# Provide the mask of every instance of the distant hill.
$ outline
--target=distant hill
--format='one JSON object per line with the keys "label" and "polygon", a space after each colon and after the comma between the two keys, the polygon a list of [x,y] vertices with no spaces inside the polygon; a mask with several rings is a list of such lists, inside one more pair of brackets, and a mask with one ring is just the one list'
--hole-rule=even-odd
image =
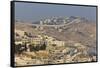
{"label": "distant hill", "polygon": [[[19,22],[15,23],[15,29],[17,30],[21,30],[32,34],[33,35],[43,34],[53,37],[57,40],[66,41],[64,42],[72,41],[81,43],[83,45],[88,47],[89,48],[94,48],[95,51],[96,49],[95,50],[96,46],[96,24],[97,23],[93,22],[86,20],[88,19],[77,17],[72,16],[68,18],[60,17],[56,18],[46,19],[40,21],[39,21],[32,23],[25,23]],[[43,26],[40,25],[41,23],[41,21],[42,21],[42,25]],[[59,28],[58,25],[62,25],[64,26],[59,26]],[[74,21],[74,20],[78,20],[79,21]],[[50,26],[50,25],[54,25],[55,26]],[[42,27],[42,29],[42,30],[39,28]],[[47,25],[45,26],[44,27],[43,25]],[[56,26],[57,28],[55,28]],[[36,24],[38,25],[35,25]]]}
{"label": "distant hill", "polygon": [[[71,16],[69,17],[54,17],[45,19],[41,19],[42,23],[42,24],[51,25],[57,25],[66,24],[76,19],[81,20],[81,22],[89,22],[89,20],[87,20],[87,19],[83,17]],[[40,21],[34,21],[36,22],[32,22],[32,24],[40,24]]]}

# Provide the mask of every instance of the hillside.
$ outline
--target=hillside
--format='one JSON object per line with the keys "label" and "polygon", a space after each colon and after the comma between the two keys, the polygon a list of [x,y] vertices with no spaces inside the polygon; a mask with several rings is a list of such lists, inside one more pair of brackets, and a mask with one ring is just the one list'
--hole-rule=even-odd
{"label": "hillside", "polygon": [[[78,62],[95,61],[96,61],[97,52],[96,36],[96,23],[88,20],[84,18],[81,18],[72,16],[68,18],[56,18],[46,19],[32,23],[16,22],[15,25],[15,30],[18,35],[17,35],[21,40],[25,39],[29,41],[31,43],[27,43],[29,44],[33,46],[33,48],[33,50],[31,47],[32,52],[25,52],[21,54],[28,56],[30,56],[29,55],[33,57],[38,58],[37,52],[38,53],[42,52],[40,50],[36,52],[34,50],[38,50],[34,48],[34,47],[35,46],[39,46],[36,48],[40,49],[39,48],[41,49],[40,45],[41,46],[42,46],[41,41],[44,42],[46,42],[46,49],[44,48],[43,52],[45,52],[47,53],[46,56],[46,60],[41,59],[43,60],[41,62],[39,59],[41,58],[37,59],[31,59],[33,60],[37,60],[42,64],[42,63],[45,64],[52,63],[50,64],[63,63]],[[34,62],[34,64],[38,64],[38,62]],[[45,57],[45,56],[41,55],[41,57]],[[27,34],[27,38],[25,37]],[[15,35],[15,39],[17,38]],[[32,45],[34,42],[34,46]],[[24,34],[27,33],[26,35]],[[31,38],[31,42],[30,40]],[[24,37],[26,38],[23,38]],[[43,50],[43,47],[42,48]],[[61,58],[62,57],[64,58]]]}

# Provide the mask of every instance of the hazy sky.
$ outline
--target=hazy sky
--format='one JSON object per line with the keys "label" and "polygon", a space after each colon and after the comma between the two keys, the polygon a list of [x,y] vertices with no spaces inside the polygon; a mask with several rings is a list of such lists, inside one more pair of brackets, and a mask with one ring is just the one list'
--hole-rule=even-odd
{"label": "hazy sky", "polygon": [[33,3],[28,3],[20,2],[16,2],[15,5],[15,18],[16,20],[31,21],[33,22],[44,18],[47,18],[55,16],[63,16],[61,17],[70,16],[76,16],[85,17],[89,19],[90,20],[94,20],[95,22],[96,18],[96,7],[92,7],[78,6],[65,5],[61,5],[47,4]]}

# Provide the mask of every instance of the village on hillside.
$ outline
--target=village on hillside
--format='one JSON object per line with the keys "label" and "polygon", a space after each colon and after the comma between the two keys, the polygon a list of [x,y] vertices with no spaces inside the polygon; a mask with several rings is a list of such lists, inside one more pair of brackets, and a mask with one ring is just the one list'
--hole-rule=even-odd
{"label": "village on hillside", "polygon": [[[97,59],[96,53],[92,52],[91,53],[89,52],[90,48],[94,48],[96,47],[95,40],[94,38],[96,37],[95,34],[91,33],[87,34],[83,33],[82,30],[87,28],[87,26],[86,24],[85,26],[86,28],[80,28],[81,24],[79,19],[76,19],[72,22],[68,23],[67,24],[65,20],[64,22],[63,20],[64,24],[60,24],[52,25],[44,22],[50,22],[50,20],[46,21],[40,21],[40,24],[26,24],[26,25],[22,23],[16,23],[15,26],[15,64],[16,66],[33,65],[50,64],[59,64],[63,63],[86,62],[96,61]],[[76,25],[79,24],[80,24],[79,27],[73,26],[74,23],[74,26],[76,21]],[[93,43],[93,46],[88,47],[89,45],[92,45],[92,43],[90,44],[90,42],[94,42]],[[88,42],[84,40],[83,42],[83,39],[87,39],[90,41]],[[79,39],[82,38],[82,41]],[[88,32],[90,31],[88,30],[87,30]],[[56,21],[55,19],[54,21]],[[92,26],[94,26],[93,24]],[[68,38],[67,36],[68,34]],[[76,38],[75,36],[76,34]],[[77,38],[78,37],[80,38]],[[88,43],[88,46],[87,45]]]}

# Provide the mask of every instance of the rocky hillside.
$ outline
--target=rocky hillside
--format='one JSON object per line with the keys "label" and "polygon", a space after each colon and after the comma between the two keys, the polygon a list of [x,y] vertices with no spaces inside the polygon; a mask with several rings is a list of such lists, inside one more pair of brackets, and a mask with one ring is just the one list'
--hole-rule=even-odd
{"label": "rocky hillside", "polygon": [[[90,46],[94,46],[95,43],[96,45],[96,24],[92,22],[90,22],[86,19],[84,18],[80,18],[72,16],[66,19],[64,18],[55,18],[49,19],[49,22],[42,21],[43,22],[41,26],[40,23],[36,23],[39,25],[24,23],[19,22],[15,23],[15,27],[17,30],[21,30],[32,33],[32,34],[36,34],[43,33],[52,37],[56,38],[58,40],[65,41],[69,41],[69,40],[77,42],[80,42],[85,45]],[[77,21],[73,22],[72,24],[71,22],[76,19],[80,20],[79,21],[78,23]],[[40,27],[44,28],[42,30],[38,28]],[[49,26],[51,22],[52,25],[55,25],[53,26]],[[42,26],[46,24],[48,26]],[[66,20],[64,23],[63,20]],[[68,22],[66,21],[69,21],[70,19],[70,22]],[[53,22],[55,21],[56,23]],[[47,21],[47,19],[45,20]],[[70,23],[71,23],[71,24],[68,24]]]}
{"label": "rocky hillside", "polygon": [[[97,43],[96,36],[96,22],[88,21],[87,19],[78,17],[76,17],[72,16],[67,18],[61,17],[56,17],[48,19],[43,19],[43,20],[31,23],[27,22],[24,23],[20,22],[16,22],[15,25],[15,33],[16,33],[22,38],[20,38],[21,40],[24,36],[24,32],[26,32],[30,34],[32,35],[30,36],[35,36],[40,35],[42,38],[42,35],[45,35],[51,38],[53,38],[57,41],[62,41],[64,42],[64,46],[48,45],[44,51],[48,52],[48,56],[45,61],[42,58],[41,64],[43,63],[44,65],[44,63],[48,64],[49,63],[53,64],[58,63],[63,63],[78,62],[95,61],[96,61],[97,52],[97,48],[96,43]],[[29,55],[32,52],[28,52],[28,54],[27,53],[26,51],[24,54],[24,55]],[[38,60],[40,63],[40,60],[39,59],[32,59],[34,60]],[[38,62],[34,62],[34,64],[38,64]],[[34,52],[33,50],[32,54],[32,56]],[[39,50],[36,54],[37,55],[38,52],[39,54]],[[38,57],[36,56],[35,56],[35,58]],[[51,56],[53,57],[50,57]],[[67,60],[64,60],[65,59]]]}

